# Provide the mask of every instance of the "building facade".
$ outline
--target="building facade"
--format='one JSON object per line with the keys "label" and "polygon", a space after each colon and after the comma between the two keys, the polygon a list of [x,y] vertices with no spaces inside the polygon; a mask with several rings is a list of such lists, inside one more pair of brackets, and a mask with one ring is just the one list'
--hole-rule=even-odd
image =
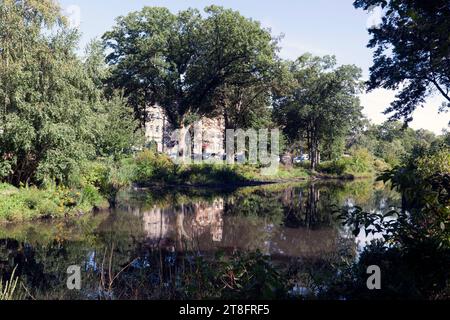
{"label": "building facade", "polygon": [[[182,147],[174,141],[173,132],[174,132],[173,127],[168,121],[163,109],[159,105],[148,106],[147,109],[148,119],[146,123],[145,130],[146,142],[149,144],[154,143],[157,147],[158,152],[165,153],[171,155],[179,153]],[[189,132],[194,130],[195,128],[201,132],[202,138],[201,154],[211,154],[222,155],[225,153],[224,144],[225,120],[221,117],[211,118],[203,117],[200,121],[189,127],[182,128],[179,132],[182,137],[188,138]],[[199,151],[191,151],[194,153]]]}
{"label": "building facade", "polygon": [[145,131],[146,143],[156,143],[158,152],[164,152],[164,139],[166,135],[164,132],[168,129],[167,126],[167,120],[162,108],[157,105],[147,107],[148,120],[146,123]]}

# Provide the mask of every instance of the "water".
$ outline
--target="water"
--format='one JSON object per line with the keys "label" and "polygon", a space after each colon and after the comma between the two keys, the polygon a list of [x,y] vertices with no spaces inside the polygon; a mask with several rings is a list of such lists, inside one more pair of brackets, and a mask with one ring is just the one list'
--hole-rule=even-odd
{"label": "water", "polygon": [[[335,219],[333,206],[358,205],[367,210],[377,211],[399,203],[399,196],[381,184],[365,180],[352,182],[335,182],[271,185],[230,190],[181,189],[155,190],[138,190],[120,193],[118,209],[66,220],[28,223],[4,226],[0,228],[0,272],[6,276],[16,265],[25,289],[24,297],[42,299],[189,299],[223,297],[227,293],[236,295],[235,290],[245,291],[237,283],[253,282],[253,287],[246,288],[245,297],[251,292],[260,297],[260,292],[254,291],[254,279],[262,275],[246,275],[258,273],[267,260],[271,266],[285,270],[302,270],[294,282],[283,282],[286,293],[313,294],[316,288],[305,269],[322,270],[333,278],[332,266],[337,262],[355,259],[365,240],[362,236],[355,238],[348,229]],[[67,268],[70,264],[82,266],[83,288],[80,292],[66,290]],[[229,276],[229,270],[244,270],[240,278],[236,275]],[[273,287],[281,281],[276,274]],[[264,269],[264,278],[272,271]],[[258,253],[256,258],[244,255]]]}

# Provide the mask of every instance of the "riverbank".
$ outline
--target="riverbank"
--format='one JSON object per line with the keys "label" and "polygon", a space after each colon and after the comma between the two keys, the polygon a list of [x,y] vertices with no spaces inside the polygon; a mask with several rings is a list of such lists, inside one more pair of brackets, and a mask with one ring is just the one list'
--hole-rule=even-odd
{"label": "riverbank", "polygon": [[157,180],[153,179],[142,179],[135,183],[136,188],[161,187],[185,187],[208,188],[233,188],[295,182],[330,180],[350,181],[361,179],[372,179],[376,176],[377,172],[373,170],[364,172],[345,172],[337,174],[313,171],[301,166],[287,167],[280,165],[279,169],[272,175],[265,175],[261,174],[261,168],[257,166],[245,165],[236,165],[232,166],[222,165],[193,165],[181,167],[176,175]]}
{"label": "riverbank", "polygon": [[[118,273],[132,261],[133,265],[120,273],[113,287],[115,299],[145,298],[149,296],[168,299],[191,298],[220,298],[229,295],[251,294],[255,297],[262,297],[259,291],[254,293],[254,281],[265,284],[267,275],[271,276],[274,269],[284,275],[283,270],[290,270],[291,261],[311,262],[319,275],[324,266],[336,266],[334,258],[348,257],[342,252],[354,252],[355,243],[345,239],[328,208],[333,204],[343,204],[347,198],[352,198],[358,205],[378,207],[378,201],[390,197],[390,188],[376,189],[370,181],[343,182],[326,181],[315,184],[302,183],[266,185],[262,187],[241,188],[232,192],[222,192],[206,188],[198,190],[191,188],[181,190],[172,188],[133,192],[124,191],[116,209],[75,218],[8,224],[0,229],[0,243],[0,249],[7,250],[8,271],[18,264],[18,276],[32,296],[60,299],[88,299],[94,297],[89,293],[98,292],[101,274]],[[81,265],[94,264],[100,268],[90,268],[84,276],[83,290],[75,293],[63,289],[67,279],[58,279],[66,275],[65,270],[74,260]],[[239,286],[229,292],[220,286],[222,275],[230,270],[241,274],[240,268],[245,268],[249,277],[239,279]],[[190,286],[192,279],[200,279],[206,285],[214,284],[217,289],[205,290]],[[282,277],[280,294],[287,293],[292,289],[284,279],[297,279]],[[159,291],[159,278],[170,285],[169,291]],[[258,252],[262,252],[271,261],[260,261]],[[33,281],[37,277],[44,279],[42,286]],[[168,267],[177,272],[170,275]],[[174,276],[184,282],[172,281]],[[181,245],[177,244],[178,237],[182,237]],[[109,260],[104,261],[105,251]],[[333,275],[326,267],[326,274]],[[113,252],[113,258],[110,263],[109,257]],[[185,291],[188,286],[194,290]],[[161,266],[160,260],[167,262]]]}
{"label": "riverbank", "polygon": [[117,195],[120,190],[133,187],[138,188],[175,188],[179,187],[192,188],[221,188],[234,189],[242,187],[291,182],[327,180],[353,180],[363,178],[373,178],[376,172],[370,163],[364,166],[360,165],[360,159],[347,159],[339,162],[325,163],[318,168],[319,172],[313,171],[304,166],[298,166],[286,167],[281,164],[274,174],[267,176],[262,174],[263,167],[256,165],[196,164],[188,165],[178,165],[174,163],[165,155],[155,153],[149,150],[145,150],[133,156],[114,161],[110,159],[100,159],[80,164],[80,171],[70,179],[69,186],[44,185],[40,188],[34,187],[25,187],[17,188],[7,184],[0,184],[0,222],[10,222],[57,218],[71,216],[82,215],[96,209],[102,209],[116,206]]}
{"label": "riverbank", "polygon": [[263,175],[264,167],[257,165],[241,164],[237,165],[215,164],[207,163],[203,164],[177,165],[164,155],[152,153],[148,149],[139,154],[133,159],[122,165],[122,171],[129,173],[132,172],[130,179],[134,185],[140,187],[163,186],[193,186],[198,187],[225,186],[242,186],[301,181],[326,179],[343,180],[351,180],[359,178],[373,178],[378,170],[374,164],[373,159],[359,155],[332,162],[325,162],[318,167],[316,171],[311,170],[307,163],[291,166],[279,165],[278,169],[272,175]]}
{"label": "riverbank", "polygon": [[59,218],[71,216],[77,216],[92,212],[95,209],[107,209],[109,206],[108,201],[98,193],[96,189],[89,188],[79,189],[71,189],[63,187],[49,186],[45,188],[27,187],[17,188],[11,185],[5,184],[0,184],[0,222],[16,222]]}
{"label": "riverbank", "polygon": [[[111,202],[106,194],[102,194],[102,190],[93,186],[86,186],[82,188],[71,188],[51,186],[45,188],[29,187],[18,188],[7,184],[0,184],[0,223],[4,223],[28,221],[63,218],[88,214],[95,210],[109,209]],[[232,168],[204,166],[193,166],[182,170],[183,174],[176,178],[151,181],[143,183],[134,184],[134,189],[175,188],[187,189],[194,188],[233,190],[244,187],[261,186],[265,185],[291,183],[327,180],[338,180],[347,181],[363,178],[349,175],[341,176],[336,176],[317,173],[313,174],[302,168],[281,168],[278,174],[274,176],[263,176],[258,173],[259,169],[248,167],[236,167]],[[133,187],[132,183],[127,187]]]}

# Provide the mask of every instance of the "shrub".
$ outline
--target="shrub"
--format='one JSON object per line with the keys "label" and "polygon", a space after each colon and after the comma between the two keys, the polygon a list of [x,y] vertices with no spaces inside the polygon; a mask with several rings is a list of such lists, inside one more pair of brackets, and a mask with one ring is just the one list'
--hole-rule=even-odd
{"label": "shrub", "polygon": [[351,173],[361,173],[372,172],[373,170],[373,164],[374,160],[372,154],[366,149],[358,149],[353,153],[352,157],[348,158],[349,161],[350,162],[346,163],[346,170]]}
{"label": "shrub", "polygon": [[354,151],[352,157],[343,157],[335,161],[331,161],[320,163],[319,170],[325,173],[332,174],[340,175],[347,174],[360,174],[369,173],[373,172],[374,168],[374,161],[373,157],[367,149],[359,149]]}
{"label": "shrub", "polygon": [[106,160],[98,160],[96,161],[86,161],[81,164],[79,171],[75,174],[71,176],[70,182],[71,186],[76,188],[79,187],[83,188],[87,186],[93,186],[99,188],[101,184],[102,179],[104,179],[105,172],[108,170],[108,164]]}
{"label": "shrub", "polygon": [[150,182],[168,182],[174,179],[177,172],[177,167],[171,160],[168,156],[163,154],[159,154],[148,149],[146,149],[138,154],[135,159],[134,177],[134,181],[139,184],[146,184]]}
{"label": "shrub", "polygon": [[85,206],[90,207],[92,206],[97,207],[103,207],[104,205],[104,199],[100,193],[98,189],[91,185],[86,185],[82,190],[80,194],[81,194],[79,202],[79,205],[83,207]]}
{"label": "shrub", "polygon": [[135,163],[133,158],[126,158],[116,161],[110,158],[103,158],[96,161],[89,161],[85,162],[80,166],[80,170],[76,174],[71,177],[71,184],[72,188],[80,188],[82,191],[82,203],[93,204],[97,207],[104,207],[104,202],[103,197],[107,198],[111,205],[114,203],[115,197],[119,189],[129,186],[133,182],[135,171]]}
{"label": "shrub", "polygon": [[329,161],[323,162],[318,166],[319,171],[329,174],[334,174],[339,175],[343,174],[345,170],[345,166],[343,165],[343,161],[339,160],[335,160],[337,161]]}
{"label": "shrub", "polygon": [[59,194],[51,190],[41,190],[34,188],[20,188],[16,193],[4,196],[0,196],[0,219],[10,221],[19,220],[19,221],[58,215],[64,212],[63,207],[64,203]]}
{"label": "shrub", "polygon": [[443,148],[431,154],[424,155],[417,160],[417,171],[422,177],[426,178],[439,173],[450,174],[450,148]]}

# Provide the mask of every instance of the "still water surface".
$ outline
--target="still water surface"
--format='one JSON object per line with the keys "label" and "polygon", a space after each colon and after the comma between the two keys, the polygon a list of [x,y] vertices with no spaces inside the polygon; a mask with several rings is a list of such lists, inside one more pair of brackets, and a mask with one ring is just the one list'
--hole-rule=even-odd
{"label": "still water surface", "polygon": [[[381,184],[366,180],[350,182],[331,182],[273,185],[227,190],[186,189],[182,190],[144,190],[121,193],[118,209],[61,221],[30,223],[0,227],[0,266],[2,273],[9,273],[16,265],[28,298],[49,299],[180,299],[207,297],[211,294],[197,292],[186,284],[186,279],[200,279],[198,268],[193,271],[199,257],[210,262],[219,259],[218,254],[229,257],[238,252],[259,252],[270,259],[271,263],[289,266],[308,263],[319,268],[336,260],[357,259],[358,251],[364,246],[364,234],[356,238],[333,216],[333,206],[356,205],[372,211],[384,210],[399,203],[399,195]],[[83,273],[83,290],[76,292],[66,290],[67,267],[71,265],[80,265]],[[292,283],[292,289],[298,288],[298,284]],[[213,272],[202,267],[204,272]]]}

